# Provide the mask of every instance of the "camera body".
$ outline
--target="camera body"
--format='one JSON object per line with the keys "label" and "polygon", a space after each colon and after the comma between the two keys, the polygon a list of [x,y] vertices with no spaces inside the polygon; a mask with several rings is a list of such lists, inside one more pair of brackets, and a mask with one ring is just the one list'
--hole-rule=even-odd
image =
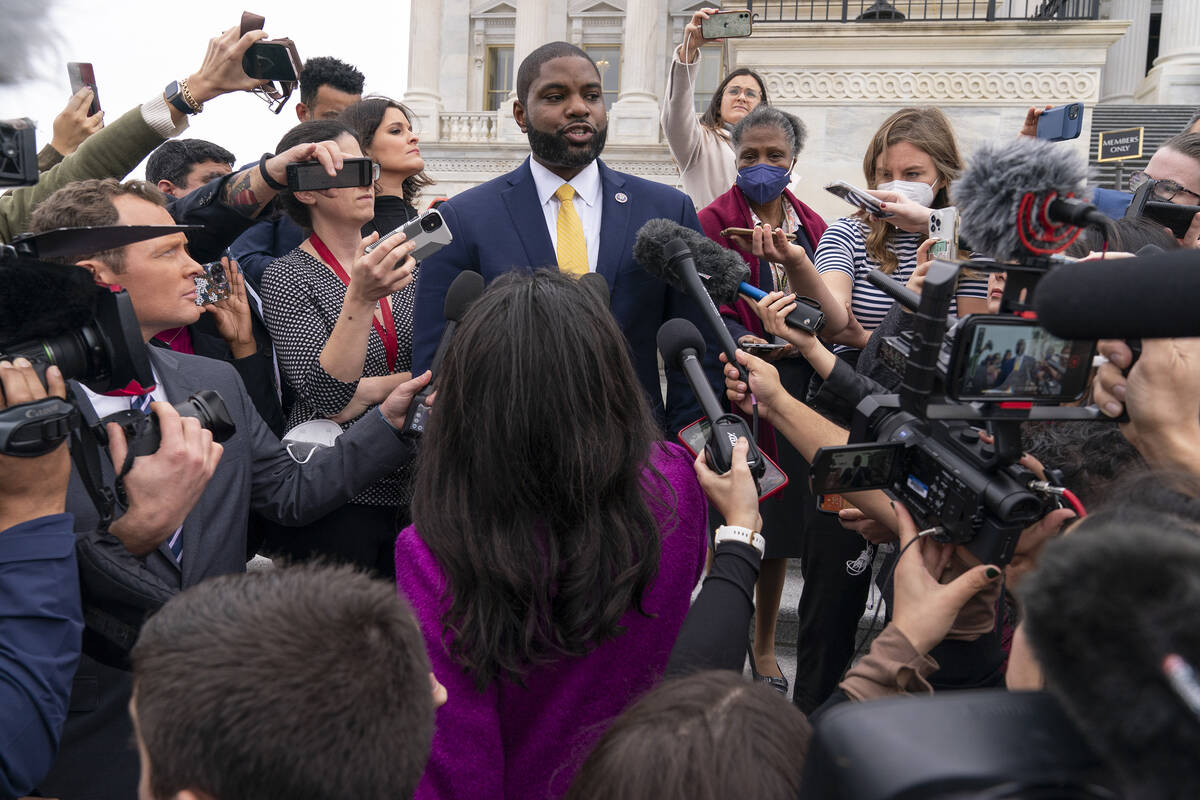
{"label": "camera body", "polygon": [[[236,431],[236,427],[220,394],[212,390],[203,390],[193,394],[186,400],[173,406],[181,417],[192,417],[198,419],[203,427],[211,431],[215,442],[220,443],[227,441]],[[100,424],[115,423],[122,427],[132,457],[150,455],[157,451],[161,443],[161,428],[157,415],[131,409],[121,411],[103,418]]]}

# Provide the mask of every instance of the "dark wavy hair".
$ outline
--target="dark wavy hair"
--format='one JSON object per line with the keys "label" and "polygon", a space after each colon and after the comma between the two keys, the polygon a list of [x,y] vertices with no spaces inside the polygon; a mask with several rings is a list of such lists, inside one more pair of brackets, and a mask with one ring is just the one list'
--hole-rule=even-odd
{"label": "dark wavy hair", "polygon": [[657,574],[662,539],[650,502],[674,509],[674,490],[649,463],[659,433],[629,357],[626,340],[606,306],[577,281],[554,271],[512,271],[497,279],[467,313],[455,335],[439,374],[436,407],[420,450],[412,511],[415,527],[445,573],[450,604],[442,623],[452,636],[451,655],[470,672],[481,690],[497,677],[519,681],[528,668],[566,656],[579,656],[622,632],[621,617],[633,607],[644,613],[641,600]]}
{"label": "dark wavy hair", "polygon": [[749,76],[755,79],[759,86],[761,95],[760,106],[769,106],[768,96],[764,80],[757,72],[748,68],[740,68],[728,73],[714,92],[707,108],[700,119],[701,124],[713,130],[721,129],[722,123],[720,116],[721,101],[727,87],[732,79],[741,76]]}
{"label": "dark wavy hair", "polygon": [[811,726],[803,712],[774,690],[729,670],[711,670],[662,683],[625,711],[595,745],[563,800],[687,798],[691,800],[717,800],[737,796],[766,800],[794,800],[797,796],[811,736]]}
{"label": "dark wavy hair", "polygon": [[[349,135],[361,144],[358,135],[343,123],[335,120],[310,120],[299,124],[290,129],[279,141],[275,153],[277,155],[299,144],[311,143],[334,140],[343,135]],[[284,190],[278,193],[278,202],[283,211],[299,226],[307,232],[311,232],[312,228],[311,209],[294,197],[290,191]]]}
{"label": "dark wavy hair", "polygon": [[[344,109],[337,119],[355,131],[366,155],[372,158],[371,145],[388,109],[396,109],[403,113],[411,128],[414,120],[414,114],[402,103],[384,96],[371,96]],[[402,184],[403,200],[412,206],[422,188],[436,183],[423,169],[422,171],[405,179]],[[378,184],[376,188],[378,195]]]}

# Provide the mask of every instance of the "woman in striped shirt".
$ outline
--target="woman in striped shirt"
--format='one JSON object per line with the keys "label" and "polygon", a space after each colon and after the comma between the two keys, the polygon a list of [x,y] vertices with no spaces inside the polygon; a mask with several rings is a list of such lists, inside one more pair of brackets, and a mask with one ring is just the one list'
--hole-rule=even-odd
{"label": "woman in striped shirt", "polygon": [[[778,232],[755,242],[770,260],[784,259],[790,284],[797,293],[810,295],[820,302],[827,321],[821,337],[843,350],[861,348],[894,302],[866,279],[869,272],[876,267],[918,292],[923,273],[917,271],[918,261],[925,262],[931,242],[926,237],[931,209],[949,206],[948,186],[962,171],[962,162],[949,121],[935,108],[905,108],[889,117],[871,139],[863,164],[867,185],[890,216],[882,219],[861,213],[834,221],[821,237],[814,264],[793,251]],[[987,278],[960,277],[954,313],[961,315],[986,312]]]}

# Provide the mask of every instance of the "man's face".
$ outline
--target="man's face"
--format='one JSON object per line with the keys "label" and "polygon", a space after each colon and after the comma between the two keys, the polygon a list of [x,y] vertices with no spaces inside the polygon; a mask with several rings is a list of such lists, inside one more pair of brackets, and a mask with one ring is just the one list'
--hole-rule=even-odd
{"label": "man's face", "polygon": [[182,186],[165,181],[159,181],[158,188],[171,197],[178,198],[184,197],[212,180],[231,174],[233,168],[228,164],[223,162],[210,160],[195,163],[191,166]]}
{"label": "man's face", "polygon": [[350,94],[336,89],[328,85],[321,85],[318,89],[314,100],[310,106],[300,102],[296,108],[298,118],[302,121],[334,119],[347,107],[361,101],[361,94]]}
{"label": "man's face", "polygon": [[531,84],[525,106],[518,102],[514,104],[514,119],[527,134],[534,158],[553,172],[568,180],[597,158],[603,149],[607,132],[607,117],[599,74],[589,60],[580,56],[566,56],[549,60],[542,65],[538,77]]}
{"label": "man's face", "polygon": [[[203,276],[203,269],[187,252],[186,237],[182,232],[124,246],[122,251],[123,259],[119,273],[106,263],[95,259],[84,263],[92,270],[98,284],[119,284],[128,291],[145,341],[163,330],[189,325],[197,321],[201,314],[201,308],[195,305],[195,277]],[[165,208],[135,196],[125,195],[114,198],[113,202],[119,214],[118,225],[175,225],[174,221]]]}

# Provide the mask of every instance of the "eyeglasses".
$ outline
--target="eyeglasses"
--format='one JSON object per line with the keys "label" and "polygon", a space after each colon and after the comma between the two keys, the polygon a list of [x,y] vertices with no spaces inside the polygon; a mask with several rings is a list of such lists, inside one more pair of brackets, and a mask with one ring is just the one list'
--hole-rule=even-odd
{"label": "eyeglasses", "polygon": [[758,100],[760,96],[759,92],[754,89],[731,85],[726,88],[725,95],[732,97],[737,97],[743,95],[749,100]]}
{"label": "eyeglasses", "polygon": [[1148,181],[1154,181],[1153,192],[1155,197],[1164,201],[1169,201],[1181,194],[1190,196],[1194,200],[1193,204],[1200,204],[1200,194],[1185,188],[1177,182],[1170,180],[1154,180],[1143,171],[1138,171],[1130,175],[1128,185],[1130,191],[1135,191]]}

